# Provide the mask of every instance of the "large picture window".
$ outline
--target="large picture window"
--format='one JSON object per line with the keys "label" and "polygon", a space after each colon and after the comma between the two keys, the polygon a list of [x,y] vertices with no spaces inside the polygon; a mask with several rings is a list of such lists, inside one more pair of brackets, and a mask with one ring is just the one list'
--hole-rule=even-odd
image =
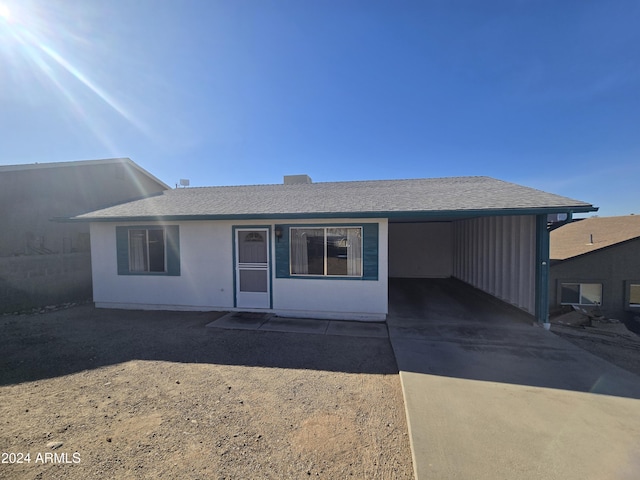
{"label": "large picture window", "polygon": [[363,268],[362,241],[362,227],[307,227],[301,228],[291,227],[290,232],[290,275],[341,276],[361,277]]}
{"label": "large picture window", "polygon": [[596,283],[561,283],[561,304],[572,305],[601,305],[602,301],[602,284]]}

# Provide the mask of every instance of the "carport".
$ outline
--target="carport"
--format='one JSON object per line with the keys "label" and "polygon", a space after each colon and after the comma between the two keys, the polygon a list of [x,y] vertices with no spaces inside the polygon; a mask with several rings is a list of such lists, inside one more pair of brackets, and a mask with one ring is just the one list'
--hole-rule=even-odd
{"label": "carport", "polygon": [[[538,322],[548,325],[549,215],[549,209],[522,209],[518,211],[504,209],[489,211],[467,212],[450,212],[446,215],[427,215],[410,218],[396,217],[389,218],[389,269],[390,289],[398,288],[398,279],[436,279],[453,278],[479,289],[535,317]],[[390,312],[399,307],[393,304],[394,296],[390,293]],[[566,211],[567,218],[571,217],[572,211]]]}
{"label": "carport", "polygon": [[530,315],[455,279],[413,278],[390,280],[390,312],[386,323],[401,378],[416,479],[453,478],[495,479],[500,478],[534,479],[637,478],[639,462],[637,441],[640,430],[640,380],[637,375],[613,365],[540,328],[530,328]]}

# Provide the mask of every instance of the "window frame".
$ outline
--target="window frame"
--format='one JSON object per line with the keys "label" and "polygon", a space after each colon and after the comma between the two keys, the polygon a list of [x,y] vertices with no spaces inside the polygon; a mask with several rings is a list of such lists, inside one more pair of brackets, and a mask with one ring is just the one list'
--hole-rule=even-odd
{"label": "window frame", "polygon": [[[180,238],[179,225],[154,224],[146,225],[116,226],[115,230],[116,238],[116,253],[117,275],[122,276],[181,276]],[[148,271],[151,266],[148,261],[147,270],[137,271],[131,270],[130,253],[130,231],[147,230],[146,237],[148,241],[148,230],[162,230],[164,243],[164,271]],[[147,255],[149,255],[148,248],[147,242]]]}
{"label": "window frame", "polygon": [[637,312],[640,311],[640,303],[631,303],[631,291],[632,287],[640,288],[640,280],[633,279],[635,280],[625,280],[625,310]]}
{"label": "window frame", "polygon": [[[574,305],[590,307],[597,307],[602,306],[603,302],[603,282],[591,282],[569,281],[560,281],[559,284],[559,301],[560,305]],[[600,289],[600,301],[596,303],[582,303],[583,293],[583,285],[599,285]],[[570,302],[564,302],[562,296],[563,286],[579,286],[578,295],[578,303]]]}
{"label": "window frame", "polygon": [[[381,247],[380,243],[382,238],[381,225],[380,221],[363,221],[359,219],[351,219],[347,222],[325,221],[312,221],[289,223],[278,223],[274,224],[275,239],[273,244],[274,258],[274,278],[279,279],[294,279],[298,281],[308,281],[312,282],[321,281],[352,281],[357,282],[380,281],[380,263]],[[311,276],[299,275],[291,276],[290,271],[290,228],[319,227],[347,227],[349,226],[362,227],[362,247],[363,269],[361,277],[339,276]]]}
{"label": "window frame", "polygon": [[[288,230],[289,240],[288,250],[289,256],[288,266],[290,278],[320,278],[353,279],[362,279],[364,276],[364,230],[362,225],[357,225],[346,224],[342,225],[291,225]],[[359,269],[360,273],[357,275],[328,274],[328,261],[329,257],[328,252],[328,231],[332,229],[355,229],[359,231],[360,247]],[[294,230],[323,230],[323,273],[294,273],[293,270],[292,254]]]}
{"label": "window frame", "polygon": [[[129,254],[129,273],[134,274],[147,274],[154,275],[152,274],[165,275],[167,272],[167,233],[165,228],[161,226],[156,227],[138,228],[131,228],[128,230]],[[132,232],[145,232],[145,241],[144,239],[146,258],[145,257],[146,266],[146,270],[134,270],[131,265],[132,263],[131,246]],[[149,233],[151,231],[162,231],[163,251],[162,270],[151,270],[151,260],[152,256],[151,251],[151,239]]]}

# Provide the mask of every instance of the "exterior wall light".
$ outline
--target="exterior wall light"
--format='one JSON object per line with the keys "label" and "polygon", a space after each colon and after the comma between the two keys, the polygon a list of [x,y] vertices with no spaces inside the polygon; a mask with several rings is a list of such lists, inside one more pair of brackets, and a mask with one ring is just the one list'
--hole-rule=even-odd
{"label": "exterior wall light", "polygon": [[277,241],[279,242],[283,235],[283,230],[281,226],[277,225],[274,230]]}

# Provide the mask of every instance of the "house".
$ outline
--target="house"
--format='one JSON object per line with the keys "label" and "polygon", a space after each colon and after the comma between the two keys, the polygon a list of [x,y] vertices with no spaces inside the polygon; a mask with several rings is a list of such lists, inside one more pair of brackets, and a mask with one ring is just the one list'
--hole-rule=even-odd
{"label": "house", "polygon": [[124,308],[200,310],[249,310],[266,311],[285,316],[371,320],[385,320],[388,309],[388,281],[390,277],[455,277],[528,312],[547,324],[548,215],[596,211],[590,204],[487,177],[473,177],[313,183],[307,175],[285,176],[283,184],[209,187],[168,190],[155,196],[72,217],[71,222],[90,222],[94,297],[97,307]]}
{"label": "house", "polygon": [[89,225],[52,222],[53,217],[74,215],[157,193],[171,188],[127,158],[116,159],[0,166],[0,218],[2,225],[0,232],[0,312],[5,312],[63,302],[90,298],[92,293],[89,232]]}
{"label": "house", "polygon": [[593,217],[569,223],[551,232],[550,237],[550,256],[551,262],[549,292],[551,308],[557,310],[563,306],[580,305],[589,308],[597,307],[605,316],[623,320],[627,313],[640,313],[640,216],[631,215],[611,217]]}

